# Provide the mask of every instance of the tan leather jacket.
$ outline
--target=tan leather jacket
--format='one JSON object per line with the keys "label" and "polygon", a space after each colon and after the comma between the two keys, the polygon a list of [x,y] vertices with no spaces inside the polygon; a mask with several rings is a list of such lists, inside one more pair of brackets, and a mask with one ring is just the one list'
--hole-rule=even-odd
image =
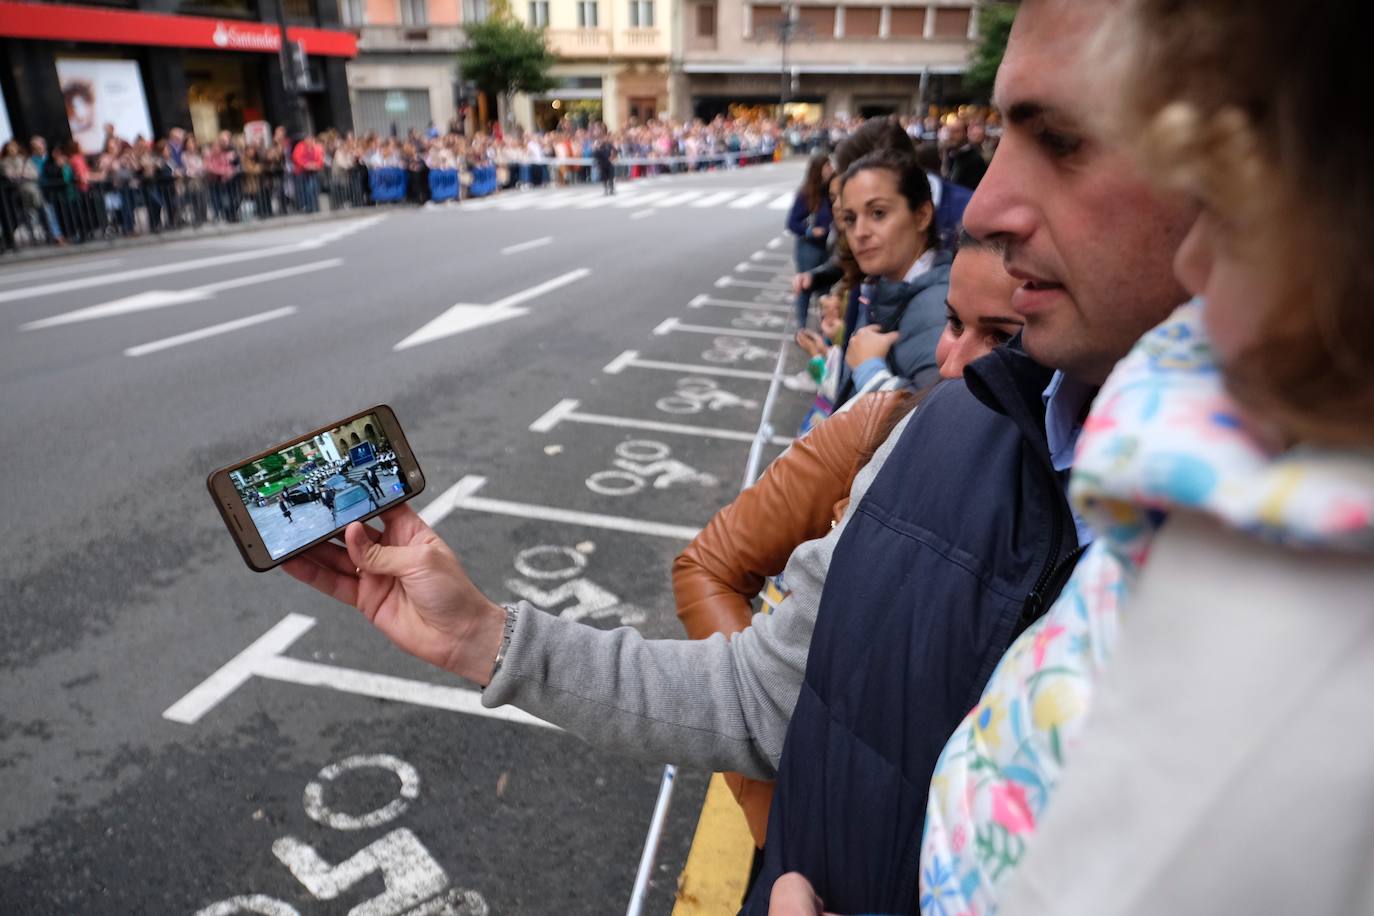
{"label": "tan leather jacket", "polygon": [[[703,639],[717,632],[732,634],[750,626],[754,600],[768,576],[781,573],[795,546],[824,535],[844,514],[854,478],[918,398],[910,391],[887,391],[864,396],[849,409],[823,421],[769,466],[760,479],[717,513],[673,564],[673,583],[678,615],[692,639]],[[773,784],[731,773],[724,776],[744,812],[756,845],[763,847]]]}

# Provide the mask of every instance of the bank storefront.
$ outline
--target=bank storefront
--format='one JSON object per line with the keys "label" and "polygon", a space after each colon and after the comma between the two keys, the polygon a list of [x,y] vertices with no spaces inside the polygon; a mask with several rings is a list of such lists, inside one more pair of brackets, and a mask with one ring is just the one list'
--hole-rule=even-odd
{"label": "bank storefront", "polygon": [[[241,131],[247,123],[263,121],[273,125],[292,124],[294,103],[283,86],[280,31],[276,25],[244,18],[248,13],[227,3],[224,17],[148,12],[146,6],[122,8],[0,1],[0,131],[24,138],[37,133],[52,141],[74,138],[87,153],[97,151],[108,123],[122,139],[165,136],[172,127],[186,128],[205,141],[222,130]],[[343,30],[288,24],[288,40],[301,44],[308,61],[302,88],[304,129],[312,131],[353,127],[344,62],[357,54],[356,36]],[[292,4],[296,19],[316,17],[314,4]]]}

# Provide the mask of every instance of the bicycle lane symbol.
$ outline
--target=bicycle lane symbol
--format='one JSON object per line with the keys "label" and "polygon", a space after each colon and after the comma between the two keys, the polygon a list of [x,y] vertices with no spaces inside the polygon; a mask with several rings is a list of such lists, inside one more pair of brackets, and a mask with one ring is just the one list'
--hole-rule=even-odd
{"label": "bicycle lane symbol", "polygon": [[655,401],[657,409],[664,412],[683,415],[696,414],[705,409],[717,411],[727,408],[741,408],[750,409],[758,407],[758,401],[743,398],[718,386],[714,380],[708,378],[691,377],[678,380],[674,394]]}
{"label": "bicycle lane symbol", "polygon": [[573,547],[557,545],[541,545],[523,550],[514,558],[514,567],[521,577],[508,578],[504,583],[509,592],[544,610],[569,620],[614,618],[621,625],[636,625],[645,622],[646,613],[635,605],[623,602],[619,596],[585,576],[589,555],[595,551],[594,542],[584,541]]}
{"label": "bicycle lane symbol", "polygon": [[654,489],[663,490],[677,485],[694,484],[709,487],[717,486],[719,481],[715,476],[698,471],[685,463],[671,458],[671,450],[666,444],[651,440],[629,440],[616,446],[616,458],[612,460],[613,468],[593,473],[585,481],[587,487],[595,493],[607,496],[627,496],[640,492],[651,483]]}
{"label": "bicycle lane symbol", "polygon": [[[489,916],[489,907],[482,895],[474,890],[452,887],[445,871],[411,830],[399,826],[336,865],[328,862],[312,846],[295,836],[282,836],[272,844],[273,854],[318,901],[333,901],[373,874],[381,874],[383,892],[352,907],[347,916]],[[411,764],[387,754],[353,756],[325,767],[306,787],[302,796],[305,813],[315,822],[334,830],[353,831],[381,827],[399,818],[420,795],[420,774]],[[389,771],[399,782],[399,795],[381,807],[358,816],[337,810],[326,801],[326,786],[346,773],[370,769]],[[298,909],[283,901],[263,894],[248,894],[222,900],[200,909],[194,916],[229,916],[246,912],[268,916],[300,916]]]}

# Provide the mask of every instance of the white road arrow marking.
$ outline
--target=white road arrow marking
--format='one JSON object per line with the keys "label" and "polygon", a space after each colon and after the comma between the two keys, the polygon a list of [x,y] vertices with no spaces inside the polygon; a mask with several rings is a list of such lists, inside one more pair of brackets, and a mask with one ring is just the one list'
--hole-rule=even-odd
{"label": "white road arrow marking", "polygon": [[342,259],[335,258],[218,282],[184,290],[150,290],[127,297],[33,321],[20,326],[20,330],[35,330],[136,312],[180,305],[209,299],[215,294],[225,290],[272,281],[288,277],[337,267],[343,264]]}
{"label": "white road arrow marking", "polygon": [[530,310],[516,307],[522,303],[584,278],[591,273],[590,269],[580,268],[487,305],[458,303],[395,345],[392,350],[398,351],[491,324],[526,315]]}

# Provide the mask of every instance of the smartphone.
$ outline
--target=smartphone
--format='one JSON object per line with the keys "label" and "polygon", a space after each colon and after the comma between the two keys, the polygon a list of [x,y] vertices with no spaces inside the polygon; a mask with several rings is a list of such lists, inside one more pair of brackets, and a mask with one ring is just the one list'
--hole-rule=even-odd
{"label": "smartphone", "polygon": [[366,520],[423,492],[426,481],[391,407],[380,405],[316,429],[210,473],[206,483],[216,506],[247,565],[257,572],[267,571],[315,545],[338,536],[350,522]]}

